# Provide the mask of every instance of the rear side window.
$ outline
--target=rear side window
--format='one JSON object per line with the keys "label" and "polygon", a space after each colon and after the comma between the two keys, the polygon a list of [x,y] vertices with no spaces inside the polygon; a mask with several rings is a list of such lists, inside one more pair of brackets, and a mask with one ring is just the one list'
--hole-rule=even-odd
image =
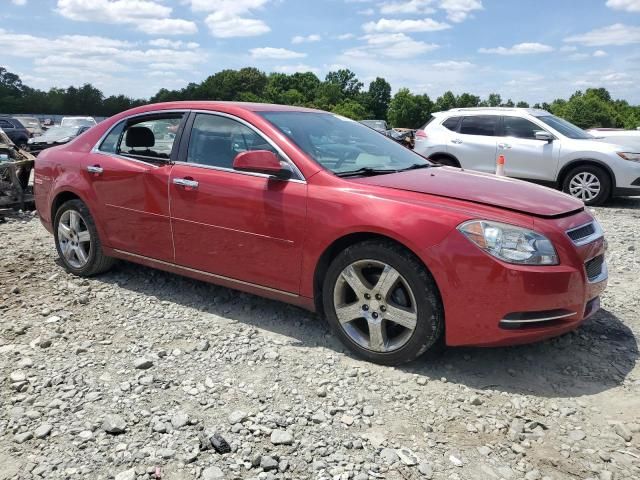
{"label": "rear side window", "polygon": [[498,123],[498,116],[485,115],[487,116],[473,116],[463,117],[460,129],[461,134],[484,136],[495,136]]}
{"label": "rear side window", "polygon": [[504,116],[504,136],[526,139],[536,139],[535,134],[536,131],[544,131],[543,129],[527,119],[516,117]]}
{"label": "rear side window", "polygon": [[0,128],[7,129],[13,129],[14,127],[11,123],[6,120],[0,120]]}
{"label": "rear side window", "polygon": [[255,150],[267,150],[277,154],[277,152],[263,137],[247,126],[235,120],[222,116],[207,114],[197,114],[190,135],[187,161],[193,163],[231,169],[235,158],[240,152]]}
{"label": "rear side window", "polygon": [[443,126],[449,130],[453,131],[457,131],[457,127],[460,119],[461,118],[457,116],[455,117],[451,117],[445,120],[442,124]]}

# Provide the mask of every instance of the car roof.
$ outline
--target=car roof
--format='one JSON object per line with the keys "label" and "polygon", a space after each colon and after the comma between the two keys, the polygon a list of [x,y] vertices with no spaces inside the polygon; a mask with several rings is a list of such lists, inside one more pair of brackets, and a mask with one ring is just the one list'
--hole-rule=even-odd
{"label": "car roof", "polygon": [[539,116],[550,115],[550,113],[541,109],[510,107],[471,107],[469,108],[454,108],[446,111],[436,112],[432,115],[448,116],[452,114],[459,113],[465,114],[502,115],[506,113],[514,113],[527,114],[535,116]]}
{"label": "car roof", "polygon": [[127,114],[132,114],[150,112],[158,110],[179,109],[193,109],[212,110],[235,111],[266,112],[305,112],[328,113],[320,110],[304,107],[262,103],[223,101],[175,101],[173,102],[166,102],[149,104],[129,110]]}

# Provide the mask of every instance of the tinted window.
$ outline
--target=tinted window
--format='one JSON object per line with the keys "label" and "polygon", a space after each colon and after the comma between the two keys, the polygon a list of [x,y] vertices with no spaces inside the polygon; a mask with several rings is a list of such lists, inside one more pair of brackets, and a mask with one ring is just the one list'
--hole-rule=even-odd
{"label": "tinted window", "polygon": [[535,139],[535,131],[544,131],[542,128],[526,119],[517,117],[510,117],[506,116],[504,119],[504,136],[528,139]]}
{"label": "tinted window", "polygon": [[133,122],[128,122],[125,126],[123,134],[119,138],[118,146],[116,153],[149,159],[170,159],[171,153],[176,135],[182,118],[182,114],[176,114],[166,117],[158,117],[138,119]]}
{"label": "tinted window", "polygon": [[459,121],[460,117],[451,117],[447,119],[442,123],[444,127],[452,131],[456,131]]}
{"label": "tinted window", "polygon": [[305,112],[258,112],[295,143],[304,152],[325,168],[335,173],[341,173],[368,168],[391,170],[407,168],[413,165],[430,165],[425,159],[393,140],[357,122],[334,114]]}
{"label": "tinted window", "polygon": [[187,162],[232,169],[235,156],[243,151],[258,150],[267,150],[277,154],[277,152],[263,137],[247,126],[235,120],[222,116],[207,114],[197,114],[190,135]]}
{"label": "tinted window", "polygon": [[491,136],[495,136],[498,120],[498,116],[469,116],[467,117],[463,117],[460,129],[460,133],[470,135]]}
{"label": "tinted window", "polygon": [[0,120],[0,128],[7,129],[12,129],[14,128],[12,124],[9,122],[5,120]]}

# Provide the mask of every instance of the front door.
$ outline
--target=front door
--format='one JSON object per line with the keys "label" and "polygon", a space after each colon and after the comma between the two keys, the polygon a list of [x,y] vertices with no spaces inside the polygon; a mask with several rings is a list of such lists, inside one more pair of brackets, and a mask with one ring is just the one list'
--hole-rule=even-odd
{"label": "front door", "polygon": [[499,116],[490,115],[463,116],[459,126],[459,132],[451,138],[448,150],[454,154],[463,168],[475,170],[488,173],[495,173],[496,159],[496,133],[498,128]]}
{"label": "front door", "polygon": [[170,113],[125,120],[112,129],[100,146],[84,160],[83,171],[96,197],[97,213],[107,237],[105,243],[112,248],[139,255],[167,261],[174,261],[169,211],[168,187],[171,168],[170,160],[176,135],[184,113]]}
{"label": "front door", "polygon": [[535,139],[535,131],[547,131],[525,118],[509,116],[503,116],[503,136],[497,138],[498,154],[505,155],[505,175],[511,177],[525,179],[554,181],[556,172],[559,153],[559,143]]}
{"label": "front door", "polygon": [[184,143],[188,142],[188,149],[184,158],[173,167],[169,188],[173,231],[177,264],[238,280],[293,293],[299,292],[302,249],[305,225],[307,185],[301,177],[290,180],[278,180],[263,174],[252,174],[234,171],[232,166],[235,155],[247,150],[270,150],[279,155],[279,151],[255,129],[242,121],[225,115],[199,113],[194,116],[189,138],[185,130]]}

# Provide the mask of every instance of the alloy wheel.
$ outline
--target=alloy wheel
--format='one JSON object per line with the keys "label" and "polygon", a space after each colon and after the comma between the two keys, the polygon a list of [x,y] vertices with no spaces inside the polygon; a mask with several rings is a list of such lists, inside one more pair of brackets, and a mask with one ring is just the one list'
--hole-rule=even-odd
{"label": "alloy wheel", "polygon": [[335,312],[341,327],[350,339],[362,347],[375,352],[385,353],[397,350],[407,343],[416,329],[418,318],[417,306],[414,294],[407,280],[395,269],[386,263],[376,260],[367,259],[353,262],[342,271],[336,282],[333,295]]}
{"label": "alloy wheel", "polygon": [[73,268],[80,269],[84,267],[88,262],[91,249],[91,236],[86,223],[80,213],[75,210],[67,210],[61,215],[58,225],[58,240],[61,252],[66,262]]}
{"label": "alloy wheel", "polygon": [[571,195],[584,201],[587,202],[592,200],[598,196],[602,188],[601,183],[597,176],[590,172],[580,172],[572,177],[569,184],[569,191]]}

